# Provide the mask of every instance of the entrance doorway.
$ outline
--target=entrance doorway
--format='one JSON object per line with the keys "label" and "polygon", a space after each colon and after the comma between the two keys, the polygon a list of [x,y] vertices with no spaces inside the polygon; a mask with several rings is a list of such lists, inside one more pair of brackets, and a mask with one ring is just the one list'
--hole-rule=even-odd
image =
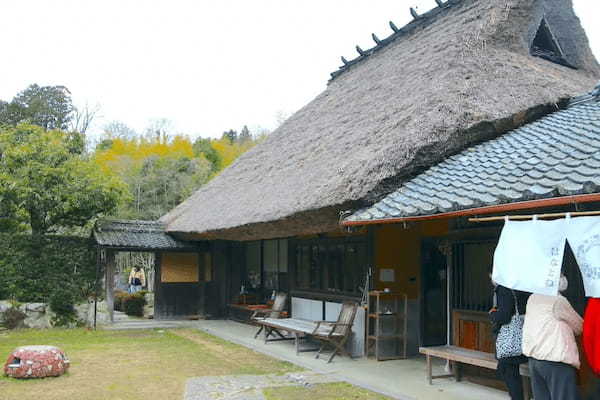
{"label": "entrance doorway", "polygon": [[425,240],[422,245],[421,310],[421,346],[432,346],[443,345],[447,343],[448,327],[447,274],[447,259],[440,249],[437,242],[432,240]]}

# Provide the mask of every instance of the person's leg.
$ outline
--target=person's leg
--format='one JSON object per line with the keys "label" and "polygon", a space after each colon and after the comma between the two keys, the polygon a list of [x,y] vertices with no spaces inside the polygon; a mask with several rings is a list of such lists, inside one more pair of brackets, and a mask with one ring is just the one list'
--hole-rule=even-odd
{"label": "person's leg", "polygon": [[580,396],[577,388],[576,379],[576,371],[574,367],[563,363],[550,362],[546,362],[546,366],[549,376],[548,386],[549,385],[552,400],[579,400]]}
{"label": "person's leg", "polygon": [[552,400],[546,378],[544,367],[541,361],[534,359],[529,359],[529,366],[531,382],[533,394],[535,400]]}
{"label": "person's leg", "polygon": [[507,363],[500,360],[498,364],[498,375],[503,379],[506,384],[508,388],[509,393],[512,400],[524,400],[523,389],[523,385],[519,370],[519,364]]}

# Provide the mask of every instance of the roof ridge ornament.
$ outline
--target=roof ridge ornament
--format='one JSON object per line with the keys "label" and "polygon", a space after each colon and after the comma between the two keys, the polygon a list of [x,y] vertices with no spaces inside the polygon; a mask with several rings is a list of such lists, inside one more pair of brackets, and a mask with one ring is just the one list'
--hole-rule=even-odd
{"label": "roof ridge ornament", "polygon": [[412,16],[415,20],[421,18],[421,17],[413,7],[410,7],[410,12]]}
{"label": "roof ridge ornament", "polygon": [[372,38],[376,44],[376,45],[380,45],[382,42],[376,35],[375,33],[372,33]]}
{"label": "roof ridge ornament", "polygon": [[411,26],[438,14],[442,10],[448,9],[462,1],[463,0],[435,0],[438,7],[436,7],[420,15],[414,7],[410,7],[410,12],[413,18],[414,19],[400,29],[393,21],[389,21],[389,25],[393,32],[391,35],[381,40],[374,32],[371,36],[376,45],[370,49],[364,50],[359,46],[355,47],[360,56],[349,60],[342,56],[342,64],[337,71],[332,72],[330,81],[339,76],[353,65],[389,44],[397,38],[410,31]]}

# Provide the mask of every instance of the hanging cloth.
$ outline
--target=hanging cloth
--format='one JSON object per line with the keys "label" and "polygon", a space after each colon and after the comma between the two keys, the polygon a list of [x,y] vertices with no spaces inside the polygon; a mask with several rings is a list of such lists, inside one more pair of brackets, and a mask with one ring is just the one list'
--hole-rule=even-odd
{"label": "hanging cloth", "polygon": [[596,375],[600,376],[600,298],[594,298],[589,300],[584,316],[583,331],[583,342],[584,352],[589,364]]}
{"label": "hanging cloth", "polygon": [[576,218],[566,218],[567,235],[567,239],[572,249],[581,272],[583,282],[585,290],[586,296],[591,297],[600,298],[600,217],[580,217]]}
{"label": "hanging cloth", "polygon": [[546,295],[557,295],[566,238],[565,220],[543,221],[535,219],[530,221],[511,221],[507,218],[494,254],[494,259],[492,279],[497,283],[511,289]]}

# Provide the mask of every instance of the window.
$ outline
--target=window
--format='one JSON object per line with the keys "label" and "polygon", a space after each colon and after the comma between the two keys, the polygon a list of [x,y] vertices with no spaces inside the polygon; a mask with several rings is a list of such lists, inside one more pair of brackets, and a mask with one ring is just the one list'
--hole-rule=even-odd
{"label": "window", "polygon": [[257,290],[261,288],[262,284],[261,252],[261,241],[251,242],[246,245],[246,289],[251,290]]}
{"label": "window", "polygon": [[531,46],[530,53],[534,56],[542,58],[552,62],[572,68],[576,68],[566,60],[563,52],[556,38],[550,29],[545,19],[542,20]]}
{"label": "window", "polygon": [[366,240],[362,239],[319,239],[308,241],[299,241],[296,246],[296,268],[294,278],[296,289],[323,292],[354,295],[360,294],[360,288],[367,266]]}
{"label": "window", "polygon": [[278,240],[268,240],[263,242],[263,258],[264,278],[264,282],[263,284],[265,292],[276,290],[279,287],[278,282],[279,257],[278,259]]}
{"label": "window", "polygon": [[245,274],[243,281],[246,290],[251,293],[258,295],[259,299],[269,298],[273,291],[288,291],[288,252],[286,239],[276,239],[274,240],[269,240],[250,242],[245,245]]}

